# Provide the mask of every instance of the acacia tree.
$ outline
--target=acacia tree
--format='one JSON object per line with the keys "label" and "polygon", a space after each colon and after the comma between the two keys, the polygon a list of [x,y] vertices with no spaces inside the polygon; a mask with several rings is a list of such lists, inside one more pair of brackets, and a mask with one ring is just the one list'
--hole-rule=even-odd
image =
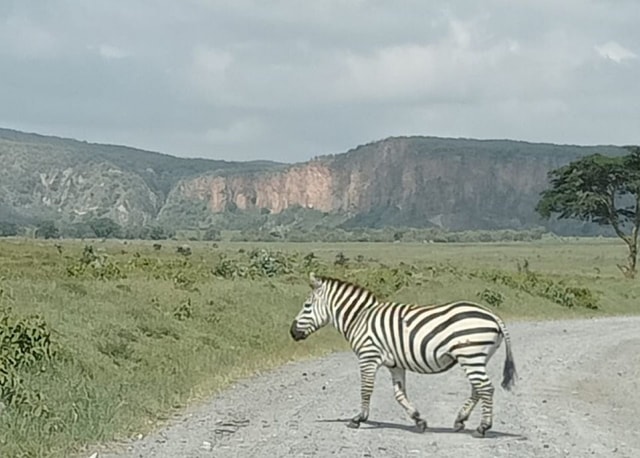
{"label": "acacia tree", "polygon": [[632,278],[636,275],[636,267],[638,251],[638,235],[640,227],[640,146],[628,146],[629,155],[613,157],[596,154],[584,157],[564,166],[549,172],[551,187],[543,192],[535,210],[543,217],[547,219],[554,215],[561,219],[568,218],[594,222],[601,225],[609,225],[628,247],[629,253],[626,265],[617,265],[626,276]]}

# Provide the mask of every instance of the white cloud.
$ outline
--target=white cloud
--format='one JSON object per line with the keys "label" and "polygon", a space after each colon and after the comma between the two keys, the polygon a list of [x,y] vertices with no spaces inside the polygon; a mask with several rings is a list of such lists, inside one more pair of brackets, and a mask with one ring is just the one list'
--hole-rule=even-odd
{"label": "white cloud", "polygon": [[471,43],[472,35],[471,37],[472,32],[470,27],[462,21],[453,19],[449,23],[451,31],[455,44],[460,48],[468,48]]}
{"label": "white cloud", "polygon": [[367,54],[348,54],[343,58],[344,74],[336,89],[336,93],[343,94],[346,99],[387,100],[418,99],[422,97],[432,98],[440,102],[444,100],[459,101],[461,97],[480,97],[487,91],[483,86],[492,78],[491,74],[495,72],[520,51],[518,42],[510,38],[492,38],[486,31],[474,24],[457,20],[450,20],[447,34],[436,40],[420,44],[413,43],[379,48]]}
{"label": "white cloud", "polygon": [[610,41],[601,45],[595,46],[596,52],[602,57],[613,61],[617,63],[620,63],[625,60],[632,59],[636,59],[637,55],[633,52],[614,41]]}
{"label": "white cloud", "polygon": [[106,44],[104,44],[99,46],[98,51],[101,56],[106,59],[121,59],[129,56],[129,53],[122,49],[118,47]]}

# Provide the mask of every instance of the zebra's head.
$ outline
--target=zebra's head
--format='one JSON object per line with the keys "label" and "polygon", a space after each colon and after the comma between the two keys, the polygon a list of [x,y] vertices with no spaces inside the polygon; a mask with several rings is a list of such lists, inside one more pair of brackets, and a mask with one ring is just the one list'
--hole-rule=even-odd
{"label": "zebra's head", "polygon": [[297,341],[305,339],[311,334],[330,322],[330,317],[325,299],[323,301],[325,285],[322,279],[315,277],[314,273],[310,273],[310,278],[311,292],[305,301],[301,310],[293,321],[290,329],[290,333],[293,339]]}

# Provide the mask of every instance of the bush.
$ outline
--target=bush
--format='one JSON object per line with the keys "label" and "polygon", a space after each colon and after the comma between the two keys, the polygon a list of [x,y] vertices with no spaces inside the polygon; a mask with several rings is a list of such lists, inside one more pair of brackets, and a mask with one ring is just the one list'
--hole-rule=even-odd
{"label": "bush", "polygon": [[230,259],[225,256],[222,256],[218,264],[214,267],[212,271],[215,276],[226,279],[230,279],[239,277],[242,278],[247,276],[247,271],[246,267],[241,266],[237,260]]}
{"label": "bush", "polygon": [[566,285],[564,281],[558,281],[540,276],[530,271],[522,271],[516,274],[499,271],[487,271],[479,270],[471,273],[470,275],[476,277],[498,284],[502,284],[511,288],[519,290],[537,296],[545,298],[565,307],[581,307],[594,310],[598,308],[598,299],[595,293],[587,288]]}
{"label": "bush", "polygon": [[67,266],[66,270],[69,277],[80,277],[87,276],[103,280],[110,280],[125,279],[126,275],[121,267],[113,261],[105,254],[97,254],[92,245],[85,245],[81,257],[74,262]]}
{"label": "bush", "polygon": [[318,270],[320,266],[319,258],[312,251],[303,257],[303,268],[305,272],[319,271]]}
{"label": "bush", "polygon": [[187,245],[181,245],[176,248],[176,252],[184,256],[190,256],[192,253],[191,247]]}
{"label": "bush", "polygon": [[[46,323],[40,315],[34,315],[19,319],[13,317],[11,308],[1,308],[0,313],[0,398],[7,406],[36,403],[42,399],[41,393],[31,391],[24,387],[21,374],[22,370],[42,361],[53,359],[55,353],[51,339],[51,333]],[[35,412],[39,416],[42,412]]]}
{"label": "bush", "polygon": [[252,276],[272,277],[292,273],[293,271],[293,262],[284,254],[280,252],[271,252],[264,249],[256,249],[249,253],[249,269]]}
{"label": "bush", "polygon": [[300,261],[296,255],[289,256],[279,251],[271,251],[263,249],[255,249],[248,253],[240,253],[246,259],[231,259],[222,254],[218,263],[212,270],[214,275],[223,278],[258,278],[265,277],[270,278],[290,274],[301,271]]}
{"label": "bush", "polygon": [[504,296],[500,292],[492,290],[486,287],[484,290],[478,293],[478,297],[489,305],[498,307],[502,305],[504,301]]}
{"label": "bush", "polygon": [[192,291],[192,292],[198,289],[194,287],[195,281],[194,279],[183,272],[178,272],[173,278],[174,287],[177,289],[180,289],[188,291]]}
{"label": "bush", "polygon": [[380,266],[376,268],[370,268],[346,273],[349,280],[368,289],[378,296],[379,300],[393,300],[393,296],[401,289],[412,284],[415,267],[404,264],[396,267]]}
{"label": "bush", "polygon": [[334,263],[337,266],[347,266],[348,262],[349,262],[349,258],[345,256],[343,252],[338,252],[340,253],[337,253],[335,258]]}
{"label": "bush", "polygon": [[173,313],[174,318],[180,321],[184,321],[193,317],[193,310],[191,300],[189,297],[185,302],[180,303],[179,305],[174,308]]}

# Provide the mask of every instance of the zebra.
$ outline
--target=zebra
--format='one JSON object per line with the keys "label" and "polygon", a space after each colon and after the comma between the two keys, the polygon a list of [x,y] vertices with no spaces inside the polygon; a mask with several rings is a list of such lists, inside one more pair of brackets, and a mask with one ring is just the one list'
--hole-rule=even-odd
{"label": "zebra", "polygon": [[312,290],[290,327],[290,334],[294,341],[301,341],[330,322],[346,338],[359,361],[361,405],[359,413],[346,424],[351,428],[357,428],[368,419],[370,401],[377,371],[383,365],[390,371],[395,398],[421,433],[427,429],[427,422],[409,400],[406,393],[406,371],[427,374],[443,373],[458,363],[466,374],[471,386],[471,394],[461,407],[455,419],[453,428],[456,432],[462,430],[476,404],[480,401],[482,408],[481,422],[472,435],[483,438],[492,425],[494,387],[486,372],[486,365],[504,339],[506,347],[502,387],[509,391],[515,382],[516,370],[509,335],[504,323],[496,314],[475,302],[457,301],[428,306],[379,301],[371,291],[357,284],[326,276],[317,276],[312,272],[309,277]]}

